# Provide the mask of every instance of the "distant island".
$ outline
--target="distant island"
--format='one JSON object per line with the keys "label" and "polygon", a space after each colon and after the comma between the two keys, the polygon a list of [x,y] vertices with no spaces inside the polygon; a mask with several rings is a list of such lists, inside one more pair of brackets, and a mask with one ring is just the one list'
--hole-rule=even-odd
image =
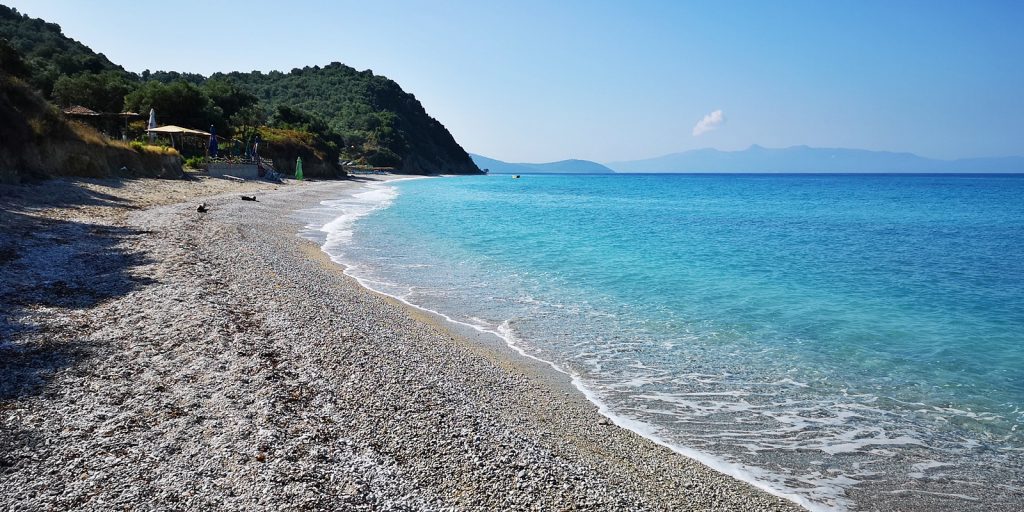
{"label": "distant island", "polygon": [[802,145],[783,148],[769,148],[753,145],[743,151],[724,151],[708,148],[669,154],[655,158],[607,163],[615,172],[630,173],[881,173],[1024,173],[1024,157],[1001,157],[942,160],[923,157],[911,153],[839,148],[815,148]]}
{"label": "distant island", "polygon": [[611,174],[615,171],[599,163],[587,160],[571,159],[546,163],[511,163],[470,153],[470,157],[477,166],[482,169],[488,169],[488,173],[497,174],[563,173],[568,174]]}
{"label": "distant island", "polygon": [[894,152],[844,148],[816,148],[803,145],[784,148],[769,148],[753,145],[744,150],[728,151],[707,148],[669,154],[655,158],[612,162],[603,164],[587,160],[573,159],[544,163],[511,163],[471,153],[470,157],[479,168],[488,169],[491,174],[529,174],[533,173],[596,174],[625,173],[993,173],[997,174],[1024,173],[1024,157],[1015,156],[974,158],[950,160],[933,159],[906,152]]}

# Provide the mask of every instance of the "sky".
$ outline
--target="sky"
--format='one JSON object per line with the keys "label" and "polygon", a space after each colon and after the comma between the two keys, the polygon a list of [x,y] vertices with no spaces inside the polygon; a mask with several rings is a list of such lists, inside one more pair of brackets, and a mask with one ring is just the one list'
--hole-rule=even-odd
{"label": "sky", "polygon": [[209,74],[219,71],[281,70],[339,62],[392,78],[421,101],[428,112],[444,124],[467,151],[507,161],[538,162],[577,158],[606,162],[646,158],[703,147],[734,151],[755,144],[770,147],[801,145],[910,152],[939,159],[1024,154],[1024,2],[926,0],[733,1],[471,0],[397,1],[303,0],[246,2],[102,0],[0,0],[21,12],[60,24],[66,34],[132,71],[171,70]]}

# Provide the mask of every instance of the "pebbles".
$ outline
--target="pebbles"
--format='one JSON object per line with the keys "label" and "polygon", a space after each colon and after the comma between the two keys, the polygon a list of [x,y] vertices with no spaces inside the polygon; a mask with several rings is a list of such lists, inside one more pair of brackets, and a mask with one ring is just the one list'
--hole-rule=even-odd
{"label": "pebbles", "polygon": [[[73,238],[58,268],[48,269],[66,282],[60,293],[86,294],[84,299],[46,304],[45,296],[12,309],[1,324],[0,369],[4,381],[0,403],[0,506],[4,510],[84,509],[386,510],[793,510],[794,505],[710,470],[613,425],[582,398],[547,383],[514,357],[456,338],[443,329],[414,319],[411,312],[357,286],[312,245],[299,239],[290,212],[355,185],[345,182],[293,185],[260,192],[260,202],[238,202],[236,193],[204,198],[210,212],[196,215],[195,201],[75,220],[18,219],[52,234],[101,226],[104,234]],[[1,263],[5,278],[0,297],[5,308],[19,300],[6,278],[31,287],[32,272],[21,257]],[[104,275],[120,284],[113,286],[76,267],[77,256],[100,249],[109,253]],[[36,249],[4,240],[0,244],[21,256]],[[139,192],[109,189],[111,196]],[[90,236],[107,240],[94,248]]]}

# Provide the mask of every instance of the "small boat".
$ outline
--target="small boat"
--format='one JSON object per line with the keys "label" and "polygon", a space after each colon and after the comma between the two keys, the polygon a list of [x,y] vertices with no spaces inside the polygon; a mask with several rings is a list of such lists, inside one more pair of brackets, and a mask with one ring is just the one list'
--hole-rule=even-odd
{"label": "small boat", "polygon": [[515,175],[514,174],[513,179],[519,179],[520,177],[520,175]]}

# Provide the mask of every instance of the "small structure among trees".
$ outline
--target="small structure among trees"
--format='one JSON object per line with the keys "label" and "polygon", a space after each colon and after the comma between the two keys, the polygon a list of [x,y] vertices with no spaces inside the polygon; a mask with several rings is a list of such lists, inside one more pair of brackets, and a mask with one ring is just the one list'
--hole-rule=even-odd
{"label": "small structure among trees", "polygon": [[90,126],[112,138],[120,138],[127,141],[130,137],[129,132],[129,120],[142,118],[140,114],[128,111],[122,112],[98,112],[81,105],[73,105],[62,110],[63,114],[70,119]]}

